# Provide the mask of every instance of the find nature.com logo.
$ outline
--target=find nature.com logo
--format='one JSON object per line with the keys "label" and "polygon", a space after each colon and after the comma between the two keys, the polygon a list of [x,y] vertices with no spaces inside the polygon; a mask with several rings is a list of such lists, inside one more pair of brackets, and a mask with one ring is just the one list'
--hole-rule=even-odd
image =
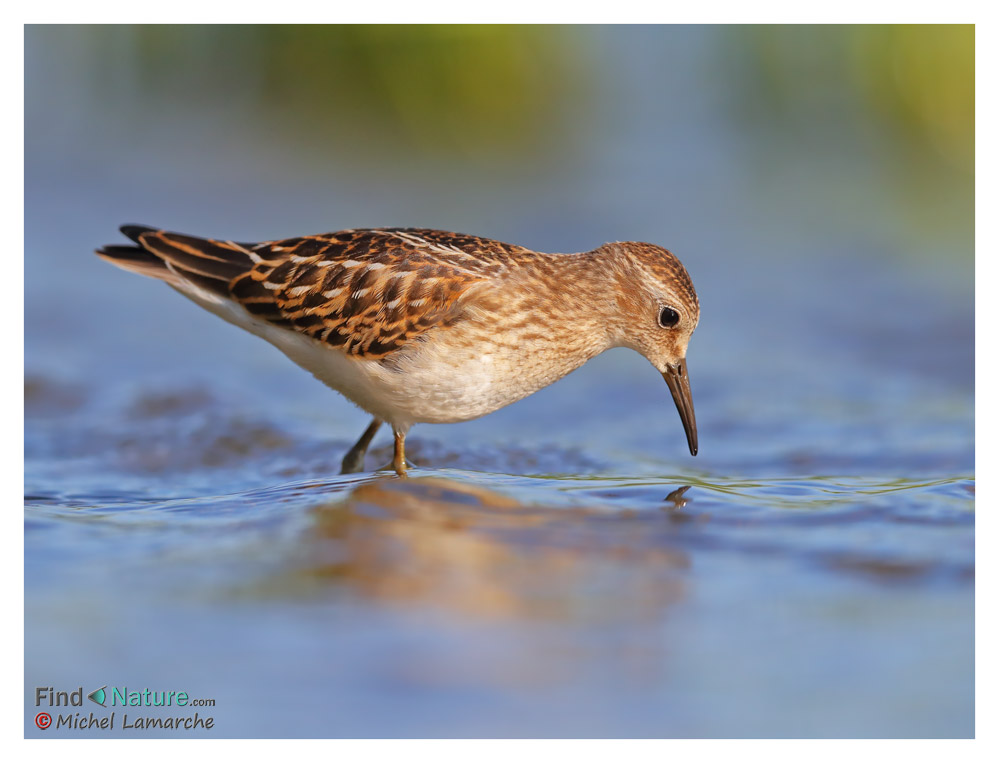
{"label": "find nature.com logo", "polygon": [[[50,712],[41,711],[36,713],[34,721],[37,728],[44,731],[52,727],[72,729],[96,729],[109,730],[117,728],[116,710],[105,716],[69,709],[84,705],[84,691],[82,686],[72,691],[57,691],[52,687],[35,687],[35,707],[45,704],[51,707],[66,708],[67,712],[57,712],[55,718]],[[187,691],[159,691],[148,689],[130,690],[126,687],[110,687],[104,685],[87,694],[86,698],[103,708],[127,707],[174,708],[201,707],[214,707],[216,700],[209,698],[192,698]],[[210,729],[214,727],[214,717],[203,717],[197,711],[192,715],[146,716],[122,713],[120,729]]]}

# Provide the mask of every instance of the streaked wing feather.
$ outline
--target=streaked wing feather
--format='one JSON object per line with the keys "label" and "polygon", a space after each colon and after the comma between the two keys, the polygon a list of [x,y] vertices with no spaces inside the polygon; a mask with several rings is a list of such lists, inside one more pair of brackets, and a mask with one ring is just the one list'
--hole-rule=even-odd
{"label": "streaked wing feather", "polygon": [[379,229],[346,231],[252,245],[252,253],[260,260],[229,283],[229,293],[253,315],[298,331],[355,356],[376,359],[386,357],[436,327],[451,325],[460,319],[472,288],[495,276],[517,259],[530,254],[529,250],[486,239],[423,229]]}

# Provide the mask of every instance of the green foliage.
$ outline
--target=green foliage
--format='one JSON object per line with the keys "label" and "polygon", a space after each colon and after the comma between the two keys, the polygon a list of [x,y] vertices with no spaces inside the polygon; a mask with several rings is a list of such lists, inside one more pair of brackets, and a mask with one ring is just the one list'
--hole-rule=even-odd
{"label": "green foliage", "polygon": [[894,26],[858,27],[851,34],[854,78],[869,107],[917,143],[935,149],[940,155],[965,171],[974,172],[974,27],[969,25],[905,25]]}
{"label": "green foliage", "polygon": [[261,118],[329,142],[352,136],[368,136],[381,150],[420,150],[462,155],[499,154],[539,148],[557,137],[566,116],[560,100],[574,89],[580,66],[566,42],[571,34],[565,27],[465,26],[270,25],[266,26],[151,26],[104,28],[98,34],[130,37],[141,85],[161,95],[242,100]]}
{"label": "green foliage", "polygon": [[774,130],[797,134],[808,133],[824,141],[830,138],[861,140],[870,134],[872,122],[892,140],[905,142],[912,151],[926,159],[933,156],[962,171],[974,172],[974,27],[966,25],[827,25],[823,26],[768,26],[732,28],[728,31],[738,65],[746,67],[742,74],[742,111]]}

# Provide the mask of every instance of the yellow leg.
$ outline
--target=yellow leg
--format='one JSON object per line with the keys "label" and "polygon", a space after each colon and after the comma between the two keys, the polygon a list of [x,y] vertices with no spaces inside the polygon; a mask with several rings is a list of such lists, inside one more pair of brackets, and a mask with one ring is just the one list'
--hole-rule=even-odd
{"label": "yellow leg", "polygon": [[396,431],[394,434],[394,451],[393,466],[398,476],[403,477],[407,477],[407,470],[404,445],[405,433]]}

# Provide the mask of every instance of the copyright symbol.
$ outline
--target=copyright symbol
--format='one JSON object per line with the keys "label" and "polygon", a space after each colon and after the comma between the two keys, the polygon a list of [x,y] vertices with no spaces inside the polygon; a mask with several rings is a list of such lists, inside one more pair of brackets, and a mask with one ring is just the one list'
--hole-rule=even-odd
{"label": "copyright symbol", "polygon": [[37,727],[42,730],[48,729],[52,721],[51,715],[45,712],[40,712],[35,717],[35,722]]}

